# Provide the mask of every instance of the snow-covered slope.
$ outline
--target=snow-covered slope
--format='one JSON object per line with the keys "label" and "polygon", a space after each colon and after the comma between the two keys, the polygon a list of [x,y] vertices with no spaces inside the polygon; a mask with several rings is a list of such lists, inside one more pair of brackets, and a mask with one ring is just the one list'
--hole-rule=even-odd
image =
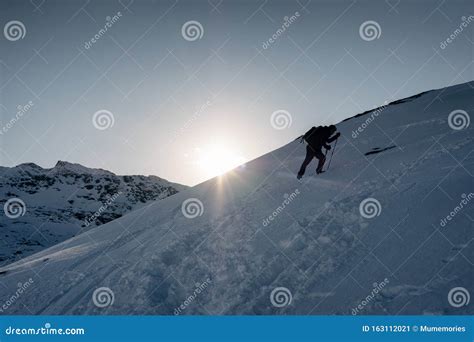
{"label": "snow-covered slope", "polygon": [[[314,176],[315,162],[311,163],[306,176],[299,182],[295,176],[305,153],[304,145],[294,141],[229,173],[142,208],[120,218],[11,265],[0,269],[0,282],[3,301],[16,292],[19,283],[33,283],[3,311],[8,314],[350,314],[473,314],[473,304],[460,305],[467,292],[474,295],[474,261],[472,207],[474,162],[472,125],[460,130],[451,129],[447,117],[454,110],[474,111],[474,82],[426,93],[343,122],[337,126],[342,133],[329,172]],[[444,226],[439,222],[453,211],[463,199],[467,202]],[[353,131],[363,125],[364,129],[354,138]]]}
{"label": "snow-covered slope", "polygon": [[0,264],[4,265],[39,251],[63,241],[77,234],[117,218],[152,201],[165,198],[187,188],[181,185],[172,183],[155,176],[118,176],[106,170],[88,168],[81,165],[60,161],[52,169],[44,169],[33,163],[22,164],[12,168],[0,167],[0,204],[3,210],[0,220]]}

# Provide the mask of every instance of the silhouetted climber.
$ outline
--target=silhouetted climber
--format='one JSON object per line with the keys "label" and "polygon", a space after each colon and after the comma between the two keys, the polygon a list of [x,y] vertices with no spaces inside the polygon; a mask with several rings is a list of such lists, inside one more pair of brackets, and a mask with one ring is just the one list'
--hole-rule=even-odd
{"label": "silhouetted climber", "polygon": [[301,179],[305,172],[307,166],[315,156],[319,160],[318,165],[316,171],[317,175],[321,173],[326,159],[324,154],[322,153],[321,148],[323,147],[327,150],[331,149],[330,143],[336,140],[340,136],[339,132],[332,137],[331,137],[336,131],[336,126],[332,125],[330,127],[326,126],[312,127],[302,138],[307,142],[306,155],[305,159],[302,164],[297,176],[298,179]]}

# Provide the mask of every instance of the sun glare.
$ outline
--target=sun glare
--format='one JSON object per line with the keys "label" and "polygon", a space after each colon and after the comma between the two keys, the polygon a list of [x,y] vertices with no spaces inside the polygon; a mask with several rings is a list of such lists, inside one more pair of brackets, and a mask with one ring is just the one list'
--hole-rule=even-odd
{"label": "sun glare", "polygon": [[210,178],[221,175],[245,163],[245,158],[240,155],[234,150],[222,144],[213,145],[195,149],[196,164],[206,177]]}

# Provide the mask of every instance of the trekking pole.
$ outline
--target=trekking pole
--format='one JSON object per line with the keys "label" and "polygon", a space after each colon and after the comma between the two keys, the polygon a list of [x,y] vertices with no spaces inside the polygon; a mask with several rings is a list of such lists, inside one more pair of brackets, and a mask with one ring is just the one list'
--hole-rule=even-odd
{"label": "trekking pole", "polygon": [[338,137],[335,142],[334,149],[333,147],[332,151],[328,165],[327,170],[326,168],[326,172],[329,168],[332,160],[333,155],[337,145]]}

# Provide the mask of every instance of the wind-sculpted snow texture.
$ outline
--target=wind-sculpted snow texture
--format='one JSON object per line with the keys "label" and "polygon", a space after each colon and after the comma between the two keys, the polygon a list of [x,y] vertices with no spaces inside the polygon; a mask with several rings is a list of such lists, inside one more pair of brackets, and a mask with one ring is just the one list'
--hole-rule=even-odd
{"label": "wind-sculpted snow texture", "polygon": [[[137,210],[113,221],[1,269],[2,300],[6,300],[16,292],[19,282],[34,281],[4,313],[11,314],[212,314],[446,314],[459,315],[472,314],[474,305],[468,301],[474,292],[473,206],[472,202],[474,162],[472,125],[459,129],[452,129],[447,116],[456,109],[474,113],[474,83],[433,91],[389,105],[353,139],[352,132],[365,123],[369,113],[345,121],[337,126],[342,133],[329,171],[317,176],[313,174],[316,164],[314,160],[301,182],[295,177],[305,153],[304,144],[294,141],[224,175]],[[367,152],[391,147],[397,147],[365,156]],[[99,288],[105,288],[100,304],[97,297]]]}

